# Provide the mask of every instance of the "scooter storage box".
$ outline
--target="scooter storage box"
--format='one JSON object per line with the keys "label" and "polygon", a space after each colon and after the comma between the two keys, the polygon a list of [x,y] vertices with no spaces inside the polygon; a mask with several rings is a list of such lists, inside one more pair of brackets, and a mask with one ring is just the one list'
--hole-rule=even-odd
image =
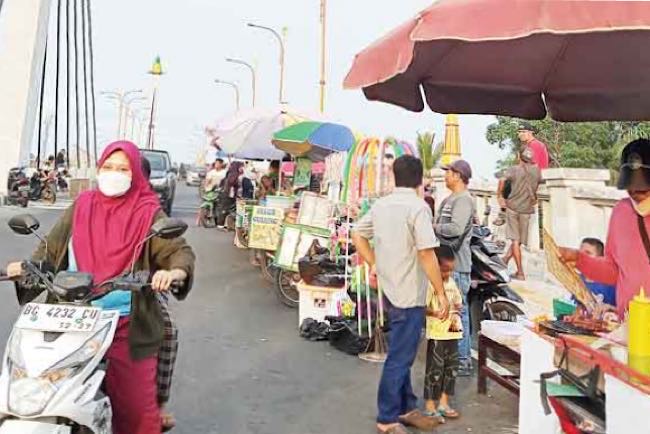
{"label": "scooter storage box", "polygon": [[18,420],[7,420],[0,425],[0,434],[70,434],[71,431],[69,426],[59,425],[34,421]]}
{"label": "scooter storage box", "polygon": [[308,285],[302,281],[297,284],[297,288],[299,292],[299,317],[298,326],[300,326],[305,318],[311,318],[322,323],[326,316],[341,316],[339,305],[339,301],[346,296],[344,288],[334,288]]}

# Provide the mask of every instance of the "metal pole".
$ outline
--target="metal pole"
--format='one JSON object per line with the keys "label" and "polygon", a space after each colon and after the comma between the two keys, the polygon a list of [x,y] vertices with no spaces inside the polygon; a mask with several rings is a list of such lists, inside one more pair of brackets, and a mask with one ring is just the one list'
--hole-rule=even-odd
{"label": "metal pole", "polygon": [[59,97],[59,89],[60,67],[60,39],[61,17],[61,4],[62,0],[57,0],[57,19],[56,42],[56,54],[55,91],[54,136],[54,151],[55,159],[58,155],[58,131]]}
{"label": "metal pole", "polygon": [[251,73],[252,83],[252,106],[255,107],[256,103],[256,71],[253,65],[247,62],[237,59],[227,58],[226,61],[232,63],[242,65],[248,68]]}
{"label": "metal pole", "polygon": [[277,31],[269,27],[259,25],[251,23],[247,23],[249,27],[260,29],[270,32],[274,35],[278,42],[280,47],[280,57],[279,61],[280,67],[279,90],[279,102],[281,105],[284,101],[284,81],[285,59],[285,47],[284,43],[283,38]]}
{"label": "metal pole", "polygon": [[76,157],[77,169],[81,169],[80,140],[80,118],[79,107],[80,103],[79,98],[79,79],[78,75],[79,67],[78,62],[79,58],[78,53],[78,23],[77,19],[78,11],[78,0],[74,0],[74,12],[73,16],[74,30],[74,64],[75,72],[74,70],[75,78],[75,96],[76,104],[75,102],[76,128]]}
{"label": "metal pole", "polygon": [[44,105],[45,83],[46,78],[47,56],[47,41],[46,44],[44,54],[40,90],[39,111],[38,128],[37,147],[38,145],[37,152],[36,165],[37,169],[40,169],[41,162],[42,140],[42,121]]}
{"label": "metal pole", "polygon": [[86,0],[86,5],[88,21],[88,34],[89,46],[90,68],[90,77],[92,117],[93,125],[93,139],[95,160],[94,163],[95,167],[98,159],[99,159],[98,155],[97,142],[96,119],[96,101],[95,97],[94,74],[94,61],[93,42],[92,19],[92,12],[90,6],[90,0]]}
{"label": "metal pole", "polygon": [[320,14],[321,16],[321,54],[320,77],[320,112],[323,113],[325,108],[325,99],[326,77],[326,32],[327,4],[327,0],[321,0]]}
{"label": "metal pole", "polygon": [[82,42],[83,64],[84,92],[84,110],[85,128],[86,150],[86,168],[90,168],[91,159],[89,125],[88,112],[89,114],[88,105],[88,91],[87,68],[87,55],[86,24],[87,20],[86,15],[85,0],[81,0],[81,8],[82,18],[81,22],[82,32]]}
{"label": "metal pole", "polygon": [[71,55],[70,34],[70,8],[71,0],[66,0],[66,101],[66,167],[70,168],[70,94],[70,59]]}
{"label": "metal pole", "polygon": [[156,101],[157,87],[154,87],[152,96],[152,100],[150,113],[149,126],[149,132],[146,149],[153,149],[153,139],[154,121],[155,103]]}
{"label": "metal pole", "polygon": [[214,83],[227,85],[231,87],[235,90],[236,104],[236,108],[238,112],[240,109],[240,93],[239,86],[235,83],[233,82],[216,79]]}

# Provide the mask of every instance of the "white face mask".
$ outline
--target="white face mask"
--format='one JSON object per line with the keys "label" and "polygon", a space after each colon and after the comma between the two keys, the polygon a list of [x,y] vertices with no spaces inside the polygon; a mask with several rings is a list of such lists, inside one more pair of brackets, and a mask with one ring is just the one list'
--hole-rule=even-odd
{"label": "white face mask", "polygon": [[99,189],[102,194],[108,197],[118,197],[123,195],[131,188],[131,177],[123,173],[115,171],[106,171],[98,174],[97,179]]}

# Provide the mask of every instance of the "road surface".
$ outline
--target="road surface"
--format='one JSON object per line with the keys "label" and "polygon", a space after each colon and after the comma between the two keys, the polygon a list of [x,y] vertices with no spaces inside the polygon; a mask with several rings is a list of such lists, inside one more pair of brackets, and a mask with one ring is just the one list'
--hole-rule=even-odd
{"label": "road surface", "polygon": [[[247,253],[233,247],[232,235],[194,226],[198,198],[196,189],[179,185],[174,215],[185,219],[191,225],[186,237],[195,250],[198,260],[194,289],[186,301],[173,304],[172,309],[180,330],[180,351],[175,378],[171,407],[178,420],[178,428],[172,432],[187,434],[321,434],[328,433],[351,434],[374,433],[376,389],[381,368],[337,351],[324,342],[313,343],[302,340],[297,333],[297,312],[281,305],[270,287],[249,263]],[[490,384],[491,396],[477,397],[475,379],[459,379],[457,386],[457,405],[463,417],[438,429],[438,433],[516,433],[517,400],[496,385]],[[32,238],[14,235],[5,224],[9,217],[24,211],[16,208],[0,208],[0,264],[27,257],[36,243]],[[5,342],[18,309],[11,285],[4,284],[0,289],[5,291],[5,302],[0,304],[0,342]],[[45,231],[51,226],[62,211],[30,208],[30,212],[40,220]],[[412,375],[418,391],[422,388],[424,366],[420,357]]]}

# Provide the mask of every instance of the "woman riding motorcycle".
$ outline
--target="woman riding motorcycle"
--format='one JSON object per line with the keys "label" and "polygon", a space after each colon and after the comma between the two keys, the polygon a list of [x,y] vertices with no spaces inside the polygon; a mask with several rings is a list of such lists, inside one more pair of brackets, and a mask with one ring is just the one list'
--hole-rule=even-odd
{"label": "woman riding motorcycle", "polygon": [[[120,318],[112,345],[107,354],[108,366],[104,386],[113,406],[113,433],[118,434],[157,434],[161,432],[161,418],[156,386],[157,356],[162,341],[164,325],[160,306],[155,293],[168,290],[174,281],[183,282],[177,296],[183,299],[191,288],[195,257],[189,245],[181,238],[169,240],[154,238],[140,246],[155,221],[165,217],[155,193],[150,189],[142,171],[140,152],[133,143],[119,140],[106,148],[98,165],[98,189],[82,193],[71,207],[66,211],[47,236],[48,245],[41,243],[34,255],[33,260],[46,260],[58,271],[66,270],[92,273],[98,289],[105,281],[130,271],[133,252],[136,251],[135,271],[146,270],[152,275],[151,286],[154,292],[132,293],[128,291],[114,291],[96,301],[102,308],[120,310]],[[6,268],[9,276],[16,277],[21,274],[21,263],[13,263]],[[21,304],[27,302],[37,294],[18,293]]]}

